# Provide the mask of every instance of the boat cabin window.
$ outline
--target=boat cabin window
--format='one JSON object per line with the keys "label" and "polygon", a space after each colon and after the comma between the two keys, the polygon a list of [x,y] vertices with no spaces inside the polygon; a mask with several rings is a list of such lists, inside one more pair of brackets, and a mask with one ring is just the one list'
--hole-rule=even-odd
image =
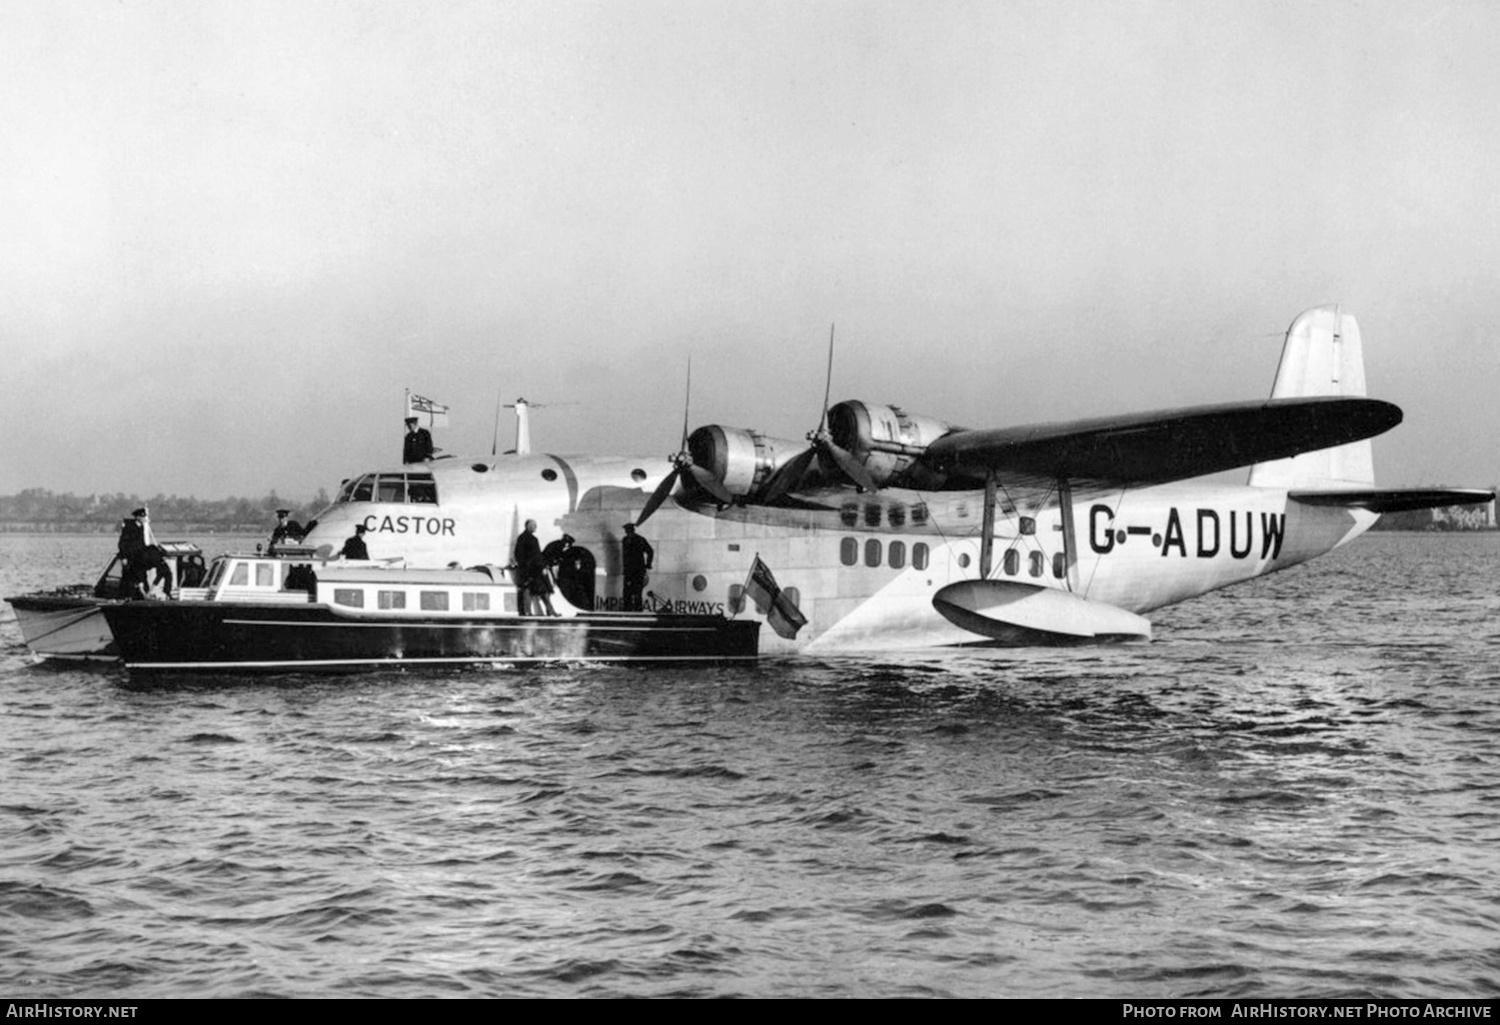
{"label": "boat cabin window", "polygon": [[356,608],[364,608],[364,590],[356,588],[334,588],[334,603],[340,605]]}
{"label": "boat cabin window", "polygon": [[247,586],[249,581],[249,567],[247,563],[239,562],[234,565],[233,571],[229,582],[231,586]]}
{"label": "boat cabin window", "polygon": [[449,607],[449,596],[447,592],[431,591],[420,591],[420,609],[434,611],[447,611]]}
{"label": "boat cabin window", "polygon": [[437,497],[435,481],[431,473],[386,473],[382,474],[367,474],[346,482],[341,489],[337,501],[341,503],[372,501],[387,503],[422,504],[437,504]]}
{"label": "boat cabin window", "polygon": [[404,591],[380,590],[378,594],[378,609],[406,609],[406,595]]}
{"label": "boat cabin window", "polygon": [[490,607],[489,595],[485,593],[463,592],[462,597],[462,606],[464,611],[489,611]]}

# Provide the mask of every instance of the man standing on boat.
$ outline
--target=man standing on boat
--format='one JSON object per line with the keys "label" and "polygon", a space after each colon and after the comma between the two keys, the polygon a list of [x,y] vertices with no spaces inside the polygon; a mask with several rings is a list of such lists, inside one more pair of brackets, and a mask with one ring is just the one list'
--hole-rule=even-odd
{"label": "man standing on boat", "polygon": [[407,432],[403,447],[403,462],[407,464],[425,462],[433,459],[434,449],[431,433],[418,425],[420,419],[409,415],[405,420]]}
{"label": "man standing on boat", "polygon": [[369,560],[368,550],[363,537],[367,530],[365,524],[361,523],[355,525],[355,534],[346,540],[340,552],[340,558],[350,559]]}
{"label": "man standing on boat", "polygon": [[624,572],[623,605],[624,611],[643,611],[642,595],[648,579],[648,572],[654,564],[654,550],[648,541],[636,532],[634,523],[625,523],[624,528],[625,536],[622,540],[623,568]]}
{"label": "man standing on boat", "polygon": [[522,534],[517,537],[513,550],[513,563],[518,596],[518,610],[521,615],[541,615],[541,609],[533,606],[538,605],[545,607],[545,613],[550,616],[557,616],[550,599],[552,588],[546,573],[546,565],[539,542],[535,534],[537,527],[536,520],[526,520]]}
{"label": "man standing on boat", "polygon": [[138,585],[144,583],[147,571],[145,553],[150,540],[147,510],[143,507],[133,511],[130,517],[123,518],[117,549],[122,565],[122,572],[120,584],[120,598],[136,597]]}
{"label": "man standing on boat", "polygon": [[274,552],[276,546],[284,542],[295,543],[300,541],[305,534],[305,530],[299,522],[288,519],[290,510],[286,509],[276,510],[277,522],[270,539],[270,549]]}

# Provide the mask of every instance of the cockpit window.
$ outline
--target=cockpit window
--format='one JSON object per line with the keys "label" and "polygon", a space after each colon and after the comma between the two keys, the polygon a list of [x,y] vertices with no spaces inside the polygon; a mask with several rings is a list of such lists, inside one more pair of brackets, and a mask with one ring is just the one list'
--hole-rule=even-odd
{"label": "cockpit window", "polygon": [[344,483],[337,498],[338,503],[377,501],[384,503],[406,503],[437,504],[436,484],[431,474],[415,474],[388,473],[384,474],[367,474]]}

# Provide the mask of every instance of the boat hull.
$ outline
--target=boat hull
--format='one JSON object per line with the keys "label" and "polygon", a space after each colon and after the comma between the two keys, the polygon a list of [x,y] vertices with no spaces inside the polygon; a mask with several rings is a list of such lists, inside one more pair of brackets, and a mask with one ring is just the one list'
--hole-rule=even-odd
{"label": "boat hull", "polygon": [[88,661],[116,661],[120,657],[111,630],[101,610],[107,601],[98,598],[63,594],[33,594],[6,599],[15,610],[18,626],[29,649],[37,656],[53,659]]}
{"label": "boat hull", "polygon": [[759,623],[703,616],[592,613],[566,617],[446,617],[394,619],[347,615],[320,604],[293,605],[222,602],[137,602],[112,605],[103,610],[125,663],[131,670],[344,671],[387,667],[508,662],[605,661],[690,662],[742,660],[757,658]]}

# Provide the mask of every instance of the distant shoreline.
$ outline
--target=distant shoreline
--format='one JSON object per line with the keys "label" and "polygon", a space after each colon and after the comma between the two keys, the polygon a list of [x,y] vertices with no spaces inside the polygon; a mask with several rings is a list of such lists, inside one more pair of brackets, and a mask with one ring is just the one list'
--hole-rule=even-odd
{"label": "distant shoreline", "polygon": [[[119,523],[103,524],[84,522],[65,523],[45,521],[32,522],[20,521],[0,522],[0,534],[50,534],[113,535],[119,531]],[[269,534],[275,525],[274,519],[266,524],[225,524],[159,521],[153,518],[152,525],[154,532],[161,535],[214,534]]]}

